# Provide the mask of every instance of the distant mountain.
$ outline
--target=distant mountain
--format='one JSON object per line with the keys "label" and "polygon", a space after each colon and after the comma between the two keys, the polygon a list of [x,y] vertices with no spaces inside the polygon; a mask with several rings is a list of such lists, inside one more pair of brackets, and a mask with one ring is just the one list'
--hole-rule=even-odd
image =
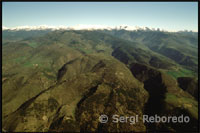
{"label": "distant mountain", "polygon": [[105,29],[104,33],[107,33],[116,37],[118,37],[122,39],[127,40],[134,42],[138,42],[146,46],[151,50],[162,55],[167,57],[173,60],[177,63],[185,67],[186,68],[194,71],[197,72],[198,64],[198,35],[197,33],[189,32],[178,32],[172,33],[157,31],[134,31],[118,30],[114,30],[110,31]]}
{"label": "distant mountain", "polygon": [[78,24],[80,25],[70,26],[50,26],[46,25],[32,26],[21,26],[10,28],[3,26],[2,29],[5,30],[16,31],[23,30],[27,31],[34,30],[119,30],[136,31],[141,31],[139,30],[148,31],[154,31],[171,32],[185,32],[183,33],[194,32],[192,31],[186,31],[188,30],[180,31],[171,31],[164,29],[148,27],[135,26],[123,25],[114,26],[98,25],[88,25]]}
{"label": "distant mountain", "polygon": [[[84,30],[57,30],[53,32],[50,30],[39,30],[25,31],[21,30],[17,31],[11,31],[7,30],[3,32],[3,45],[11,43],[18,40],[22,42],[27,44],[32,47],[36,47],[45,44],[58,43],[61,45],[66,44],[74,49],[78,50],[83,53],[100,52],[106,53],[114,56],[123,62],[128,65],[132,62],[136,61],[142,63],[150,65],[156,68],[170,69],[181,76],[185,74],[193,73],[197,72],[197,65],[198,61],[197,52],[197,35],[188,33],[171,33],[156,31],[137,31],[115,30],[96,30],[92,31]],[[171,75],[172,71],[165,71]],[[176,78],[177,76],[173,74]]]}
{"label": "distant mountain", "polygon": [[21,30],[14,31],[16,30],[3,30],[2,34],[2,38],[3,44],[6,44],[8,42],[13,42],[22,40],[27,38],[34,37],[39,37],[46,34],[47,33],[52,31],[50,30],[33,30],[29,31]]}

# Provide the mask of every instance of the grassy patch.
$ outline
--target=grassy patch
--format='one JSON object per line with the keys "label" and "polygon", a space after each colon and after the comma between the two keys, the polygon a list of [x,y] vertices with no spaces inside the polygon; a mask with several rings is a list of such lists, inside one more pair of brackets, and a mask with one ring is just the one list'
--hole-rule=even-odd
{"label": "grassy patch", "polygon": [[19,62],[23,61],[25,58],[24,56],[16,58],[13,60],[18,63]]}
{"label": "grassy patch", "polygon": [[93,50],[89,48],[86,48],[73,46],[72,48],[86,54],[90,54],[93,53]]}
{"label": "grassy patch", "polygon": [[171,70],[166,72],[167,74],[175,78],[176,79],[179,77],[189,77],[193,76],[191,77],[195,76],[195,73],[193,71],[185,69],[180,69],[177,71]]}
{"label": "grassy patch", "polygon": [[187,110],[193,117],[198,118],[198,105],[197,101],[194,100],[189,98],[184,97],[180,97],[180,98],[173,94],[169,93],[168,94],[167,92],[165,101],[170,104],[176,107],[177,106],[181,107]]}
{"label": "grassy patch", "polygon": [[26,67],[32,67],[34,65],[30,62],[28,61],[23,64],[25,68]]}
{"label": "grassy patch", "polygon": [[34,48],[35,48],[39,45],[38,44],[34,42],[30,42],[29,44],[28,42],[28,45]]}
{"label": "grassy patch", "polygon": [[27,61],[22,65],[25,67],[37,67],[35,66],[39,67],[42,67],[44,63],[44,60],[40,57],[36,57],[32,58]]}
{"label": "grassy patch", "polygon": [[178,98],[174,95],[170,93],[168,93],[167,92],[165,101],[172,104],[178,104],[177,101],[178,103],[177,99]]}
{"label": "grassy patch", "polygon": [[78,50],[87,54],[93,53],[94,52],[90,49],[83,48],[79,48]]}

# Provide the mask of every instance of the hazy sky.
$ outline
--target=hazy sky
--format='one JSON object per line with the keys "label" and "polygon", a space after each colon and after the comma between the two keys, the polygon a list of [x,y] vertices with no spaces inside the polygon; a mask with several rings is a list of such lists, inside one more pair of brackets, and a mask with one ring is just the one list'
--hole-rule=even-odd
{"label": "hazy sky", "polygon": [[74,26],[78,24],[95,25],[102,25],[115,26],[120,25],[141,26],[157,28],[165,29],[170,30],[191,30],[198,31],[198,2],[3,2],[3,26],[8,27],[25,26],[23,25],[33,26],[44,25],[57,26],[61,25],[70,26]]}

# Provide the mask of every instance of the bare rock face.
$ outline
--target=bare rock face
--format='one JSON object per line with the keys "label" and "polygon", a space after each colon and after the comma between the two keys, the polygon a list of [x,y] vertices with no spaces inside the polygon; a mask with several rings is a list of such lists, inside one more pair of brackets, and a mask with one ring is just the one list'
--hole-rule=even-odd
{"label": "bare rock face", "polygon": [[[144,105],[148,99],[148,92],[143,88],[143,84],[135,78],[126,66],[115,59],[111,57],[105,57],[101,55],[87,55],[66,63],[58,72],[58,80],[56,84],[43,91],[36,96],[30,99],[23,104],[15,111],[6,117],[3,122],[3,129],[6,131],[29,131],[33,132],[42,131],[54,131],[58,132],[63,131],[108,131],[112,132],[119,131],[146,131],[146,128],[142,120]],[[107,115],[110,118],[114,115],[132,116],[139,115],[139,121],[134,126],[126,123],[114,123],[109,119],[107,123],[100,123],[99,116],[103,114]]]}

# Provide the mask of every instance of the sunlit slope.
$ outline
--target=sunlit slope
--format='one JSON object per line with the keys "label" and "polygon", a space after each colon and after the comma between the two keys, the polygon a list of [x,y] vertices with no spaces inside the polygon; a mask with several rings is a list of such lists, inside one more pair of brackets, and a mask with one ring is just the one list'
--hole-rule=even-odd
{"label": "sunlit slope", "polygon": [[113,30],[111,31],[103,31],[103,32],[126,40],[139,42],[143,44],[153,51],[163,55],[173,60],[177,63],[184,67],[193,71],[197,72],[198,62],[198,33],[190,32],[178,32],[174,33],[158,31],[133,31],[117,30]]}

